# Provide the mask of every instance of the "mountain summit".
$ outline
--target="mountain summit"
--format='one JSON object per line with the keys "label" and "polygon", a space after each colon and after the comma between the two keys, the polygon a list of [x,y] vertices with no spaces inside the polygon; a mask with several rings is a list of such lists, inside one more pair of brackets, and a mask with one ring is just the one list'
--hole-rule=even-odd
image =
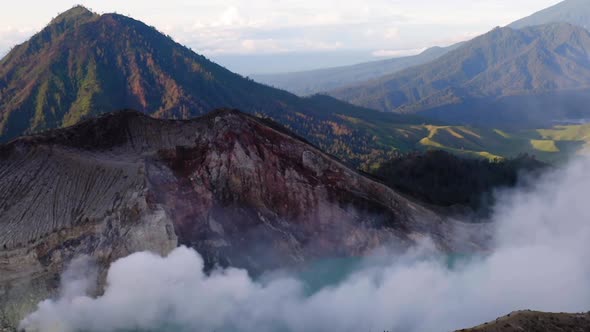
{"label": "mountain summit", "polygon": [[565,0],[555,5],[535,13],[530,16],[524,18],[510,24],[509,27],[517,29],[526,27],[546,24],[551,23],[568,23],[586,28],[586,29],[590,28],[590,1],[586,0]]}
{"label": "mountain summit", "polygon": [[[372,153],[377,147],[369,128],[342,128],[343,116],[358,114],[383,118],[379,112],[357,107],[326,96],[303,99],[289,93],[260,84],[231,72],[172,40],[155,29],[131,18],[116,14],[97,15],[83,7],[75,7],[55,18],[46,28],[26,42],[15,47],[0,63],[0,141],[6,141],[21,135],[72,125],[86,118],[126,108],[135,109],[155,117],[184,119],[204,114],[216,108],[238,108],[248,113],[268,117],[287,126],[313,143],[335,154],[352,156]],[[358,149],[352,152],[337,140],[356,140]],[[386,121],[398,121],[401,117],[389,116]],[[347,152],[339,154],[339,150]]]}
{"label": "mountain summit", "polygon": [[91,11],[85,7],[80,5],[78,5],[65,12],[59,15],[50,22],[50,25],[55,24],[61,24],[70,25],[82,22],[100,17],[99,15]]}
{"label": "mountain summit", "polygon": [[86,117],[125,108],[132,108],[161,117],[184,118],[204,113],[218,107],[239,107],[250,112],[262,111],[271,114],[297,109],[297,98],[286,93],[256,84],[226,70],[203,57],[176,43],[153,28],[133,19],[117,14],[96,15],[83,7],[74,7],[56,18],[44,29],[25,43],[18,46],[0,62],[0,107],[2,111],[0,121],[0,135],[5,138],[11,138],[25,133],[45,129],[71,125]]}
{"label": "mountain summit", "polygon": [[450,122],[490,125],[523,124],[546,125],[553,120],[587,113],[588,93],[590,86],[590,31],[567,23],[555,23],[516,30],[512,28],[497,28],[464,44],[455,50],[428,64],[416,67],[363,84],[335,91],[332,95],[356,104],[386,111],[417,113]]}

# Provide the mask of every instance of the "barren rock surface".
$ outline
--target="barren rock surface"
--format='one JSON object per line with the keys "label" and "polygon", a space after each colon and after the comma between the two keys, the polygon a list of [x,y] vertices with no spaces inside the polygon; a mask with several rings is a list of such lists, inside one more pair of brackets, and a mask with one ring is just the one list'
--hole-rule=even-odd
{"label": "barren rock surface", "polygon": [[571,314],[567,313],[546,313],[527,310],[515,312],[495,320],[470,329],[464,329],[456,332],[515,332],[519,331],[536,332],[560,332],[564,331],[573,332],[585,332],[590,331],[590,313]]}
{"label": "barren rock surface", "polygon": [[112,261],[136,251],[148,250],[165,254],[178,245],[186,245],[196,249],[203,255],[209,268],[217,264],[245,267],[255,271],[277,267],[292,266],[307,260],[324,257],[362,255],[382,246],[404,248],[429,235],[442,250],[465,251],[478,247],[487,236],[482,227],[442,219],[428,209],[403,197],[387,187],[356,172],[274,124],[234,111],[218,111],[191,121],[156,120],[132,111],[124,111],[84,122],[73,127],[22,138],[0,147],[0,326],[13,326],[39,301],[54,293],[59,282],[59,273],[73,257],[84,254],[96,258],[104,271]]}

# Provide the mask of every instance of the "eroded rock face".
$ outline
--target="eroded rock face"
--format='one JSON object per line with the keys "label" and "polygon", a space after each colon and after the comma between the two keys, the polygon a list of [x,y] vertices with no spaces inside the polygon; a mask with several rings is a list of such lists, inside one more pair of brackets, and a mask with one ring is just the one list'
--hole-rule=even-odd
{"label": "eroded rock face", "polygon": [[507,332],[528,331],[551,332],[565,331],[576,332],[584,332],[590,330],[590,313],[546,313],[527,310],[523,311],[514,312],[498,319],[473,328],[460,330],[456,332]]}
{"label": "eroded rock face", "polygon": [[[97,259],[104,271],[112,261],[136,251],[150,250],[164,255],[179,244],[193,247],[205,257],[208,268],[217,264],[244,267],[253,270],[289,266],[314,258],[343,255],[361,255],[383,246],[404,248],[429,235],[441,249],[462,250],[482,243],[477,227],[444,220],[420,205],[410,201],[385,186],[359,174],[276,125],[233,111],[219,111],[192,121],[161,121],[128,111],[109,115],[66,129],[19,139],[0,148],[0,324],[12,326],[40,300],[54,293],[65,264],[78,255],[85,254]],[[452,235],[459,226],[463,237],[459,241]]]}

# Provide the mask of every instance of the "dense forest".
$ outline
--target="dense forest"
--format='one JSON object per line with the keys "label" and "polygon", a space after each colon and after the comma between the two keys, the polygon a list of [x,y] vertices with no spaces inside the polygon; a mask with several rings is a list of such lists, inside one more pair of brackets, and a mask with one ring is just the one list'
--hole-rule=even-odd
{"label": "dense forest", "polygon": [[497,189],[515,186],[524,179],[524,174],[536,174],[549,166],[537,160],[532,156],[524,154],[512,159],[500,160],[472,159],[462,158],[443,151],[429,151],[422,153],[418,152],[400,155],[383,164],[379,169],[375,171],[375,176],[391,187],[420,200],[433,205],[444,207],[465,207],[484,215],[488,213],[491,206],[494,202],[493,192]]}

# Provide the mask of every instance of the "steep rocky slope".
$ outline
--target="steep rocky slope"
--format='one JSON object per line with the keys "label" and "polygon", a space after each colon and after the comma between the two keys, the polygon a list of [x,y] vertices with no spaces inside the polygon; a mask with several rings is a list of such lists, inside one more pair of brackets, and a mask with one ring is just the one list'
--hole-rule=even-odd
{"label": "steep rocky slope", "polygon": [[[203,254],[209,267],[218,264],[245,267],[255,271],[273,267],[290,266],[319,257],[361,255],[381,246],[403,248],[426,236],[431,236],[440,249],[452,251],[471,250],[483,242],[485,235],[478,226],[443,220],[426,208],[401,196],[385,186],[361,175],[275,124],[234,111],[218,111],[193,121],[156,120],[136,112],[126,111],[87,121],[73,127],[22,138],[0,147],[0,303],[0,315],[7,325],[13,324],[35,303],[55,290],[59,272],[67,261],[78,255],[86,254],[96,258],[104,268],[113,260],[139,250],[150,250],[164,254],[177,245],[188,245]],[[458,238],[452,235],[457,228],[469,236]]]}
{"label": "steep rocky slope", "polygon": [[486,323],[475,328],[459,330],[462,332],[509,332],[516,331],[560,332],[564,331],[573,332],[583,332],[590,331],[590,313],[580,314],[556,313],[546,313],[530,311],[514,312],[504,317],[499,318],[495,321]]}

